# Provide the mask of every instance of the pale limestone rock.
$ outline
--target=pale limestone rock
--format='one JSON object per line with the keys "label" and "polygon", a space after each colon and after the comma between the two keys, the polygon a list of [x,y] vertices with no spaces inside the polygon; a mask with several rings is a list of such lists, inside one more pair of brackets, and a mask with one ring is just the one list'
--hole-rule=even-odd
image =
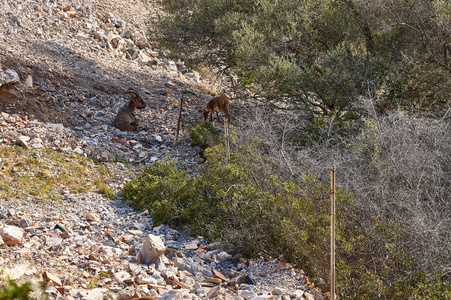
{"label": "pale limestone rock", "polygon": [[51,237],[47,237],[46,240],[46,246],[50,246],[51,247],[62,244],[63,240],[62,238]]}
{"label": "pale limestone rock", "polygon": [[304,296],[306,300],[315,300],[314,296],[312,294],[308,293],[304,293]]}
{"label": "pale limestone rock", "polygon": [[182,257],[177,257],[171,261],[175,264],[173,265],[181,270],[185,270],[188,271],[193,274],[195,274],[199,272],[202,273],[203,276],[208,277],[213,277],[213,275],[211,271],[211,267],[207,266],[203,266],[195,262],[190,258]]}
{"label": "pale limestone rock", "polygon": [[293,298],[300,298],[304,295],[304,291],[300,290],[295,290],[293,296]]}
{"label": "pale limestone rock", "polygon": [[25,81],[25,85],[30,88],[34,87],[33,86],[33,79],[31,75],[28,75]]}
{"label": "pale limestone rock", "polygon": [[223,288],[220,286],[216,286],[212,288],[211,288],[207,295],[210,298],[216,297],[217,296],[223,293],[224,293],[224,288]]}
{"label": "pale limestone rock", "polygon": [[220,262],[222,262],[229,261],[232,257],[233,256],[224,251],[221,251],[221,252],[217,254],[217,257]]}
{"label": "pale limestone rock", "polygon": [[166,247],[160,237],[150,234],[146,237],[146,239],[141,248],[138,254],[138,261],[139,261],[145,264],[149,264],[152,260],[154,260],[164,254]]}
{"label": "pale limestone rock", "polygon": [[272,292],[274,293],[272,294],[278,295],[282,295],[287,293],[286,290],[278,287],[275,287]]}
{"label": "pale limestone rock", "polygon": [[87,300],[102,300],[104,295],[107,290],[108,289],[102,288],[95,288],[93,289],[73,289],[69,291],[69,296],[80,299]]}
{"label": "pale limestone rock", "polygon": [[43,277],[49,282],[56,286],[62,286],[62,283],[58,276],[55,275],[51,273],[46,271],[45,273],[44,271]]}
{"label": "pale limestone rock", "polygon": [[120,282],[125,282],[123,281],[127,280],[131,278],[131,275],[126,271],[122,271],[114,273],[114,277]]}
{"label": "pale limestone rock", "polygon": [[159,297],[159,300],[178,300],[187,299],[189,295],[189,290],[183,289],[178,289],[174,290],[170,290],[163,294]]}
{"label": "pale limestone rock", "polygon": [[38,271],[36,267],[34,266],[29,262],[27,262],[17,265],[10,269],[6,270],[7,269],[4,270],[6,274],[4,276],[5,278],[8,277],[13,280],[15,280],[19,279],[24,276],[29,276],[37,273]]}
{"label": "pale limestone rock", "polygon": [[87,213],[85,216],[86,220],[89,221],[99,222],[100,221],[100,217],[97,214],[93,213]]}
{"label": "pale limestone rock", "polygon": [[18,83],[20,80],[19,76],[16,71],[9,69],[8,69],[4,71],[1,68],[0,71],[0,86],[11,84]]}
{"label": "pale limestone rock", "polygon": [[259,295],[261,296],[257,296],[250,299],[251,300],[270,300],[274,299],[274,296],[272,295]]}
{"label": "pale limestone rock", "polygon": [[21,228],[16,226],[6,225],[2,230],[2,231],[1,235],[3,240],[6,245],[13,245],[21,242],[25,231]]}
{"label": "pale limestone rock", "polygon": [[241,298],[242,297],[247,300],[252,298],[256,296],[257,295],[253,292],[249,290],[238,290],[238,294]]}

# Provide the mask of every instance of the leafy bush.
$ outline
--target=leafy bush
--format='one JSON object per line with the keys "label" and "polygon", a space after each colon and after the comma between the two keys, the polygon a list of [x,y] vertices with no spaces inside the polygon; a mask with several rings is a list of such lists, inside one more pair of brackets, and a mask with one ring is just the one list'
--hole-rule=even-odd
{"label": "leafy bush", "polygon": [[142,210],[149,209],[156,223],[164,222],[174,226],[178,226],[185,223],[196,222],[192,211],[196,210],[197,206],[196,200],[197,196],[198,178],[189,176],[187,172],[179,172],[176,166],[175,162],[159,162],[146,166],[138,177],[125,185],[121,193],[122,197],[129,204],[138,209]]}
{"label": "leafy bush", "polygon": [[195,124],[189,131],[189,135],[192,141],[192,146],[196,146],[200,147],[203,151],[207,148],[217,145],[220,141],[219,134],[220,130],[216,128],[209,122],[199,123]]}
{"label": "leafy bush", "polygon": [[[187,225],[196,232],[205,236],[212,241],[218,240],[231,242],[250,255],[277,256],[281,254],[307,271],[310,276],[321,276],[328,281],[329,259],[329,184],[307,172],[303,175],[291,164],[292,172],[287,173],[284,169],[290,161],[278,162],[268,155],[268,140],[255,139],[242,143],[237,135],[233,133],[230,150],[221,144],[205,150],[205,163],[189,174],[177,169],[175,162],[160,162],[147,166],[139,176],[125,186],[122,195],[129,204],[139,209],[148,209],[157,223],[165,223],[180,227]],[[387,142],[380,138],[380,120],[367,119],[358,142],[339,149],[347,153],[346,160],[348,166],[341,164],[339,178],[347,178],[347,187],[353,193],[338,190],[337,196],[337,272],[340,295],[347,299],[406,299],[427,294],[422,288],[430,289],[429,295],[446,295],[450,280],[445,276],[435,283],[430,276],[432,251],[440,249],[434,259],[446,269],[446,231],[442,231],[445,244],[439,243],[432,234],[434,244],[426,245],[422,242],[422,235],[417,235],[422,225],[416,221],[410,225],[409,218],[395,218],[389,214],[404,215],[395,202],[386,196],[403,196],[393,188],[400,185],[400,181],[393,179],[393,187],[388,186],[387,195],[382,192],[374,199],[378,187],[362,182],[360,190],[351,184],[351,176],[356,176],[358,169],[352,169],[349,154],[354,159],[359,156],[365,157],[357,165],[375,165],[377,169],[365,170],[377,173],[364,175],[374,181],[382,174],[375,172],[391,165],[386,161]],[[313,166],[304,155],[304,165]],[[421,258],[421,253],[431,253],[428,258]],[[341,160],[335,151],[335,159]],[[428,214],[431,208],[422,210]]]}
{"label": "leafy bush", "polygon": [[193,65],[211,66],[220,73],[237,72],[243,87],[263,96],[268,100],[286,98],[293,104],[312,109],[319,108],[323,114],[331,110],[339,112],[353,110],[358,96],[377,95],[381,98],[379,109],[384,112],[401,107],[412,109],[434,108],[440,114],[449,102],[450,84],[450,8],[446,1],[408,0],[404,1],[302,0],[284,0],[275,2],[270,0],[162,0],[163,5],[170,12],[156,22],[152,31],[161,47],[172,50],[174,55],[182,56],[184,60]]}
{"label": "leafy bush", "polygon": [[[300,264],[313,274],[320,274],[326,278],[329,229],[328,188],[324,186],[313,176],[306,176],[301,186],[283,180],[277,173],[269,158],[261,153],[258,146],[259,142],[255,141],[253,145],[233,146],[237,149],[228,156],[228,151],[222,144],[207,149],[205,165],[199,169],[199,176],[190,176],[184,172],[178,171],[174,162],[160,162],[147,166],[139,176],[123,188],[122,195],[131,206],[140,209],[149,209],[156,223],[162,222],[180,226],[187,223],[195,230],[213,240],[218,239],[231,242],[249,254],[275,255],[284,254],[287,258]],[[351,206],[352,200],[349,196],[338,194],[339,215]]]}

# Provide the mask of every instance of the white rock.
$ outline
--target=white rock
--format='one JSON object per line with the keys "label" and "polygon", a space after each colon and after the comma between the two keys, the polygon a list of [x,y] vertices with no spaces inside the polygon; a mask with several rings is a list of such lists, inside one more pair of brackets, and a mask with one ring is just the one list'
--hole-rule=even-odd
{"label": "white rock", "polygon": [[143,231],[135,229],[129,229],[131,230],[127,230],[127,234],[128,233],[132,235],[141,236],[143,233]]}
{"label": "white rock", "polygon": [[177,67],[174,61],[170,60],[168,60],[165,64],[165,65],[167,69],[167,70],[175,72],[177,71]]}
{"label": "white rock", "polygon": [[32,265],[28,262],[25,262],[25,263],[17,265],[10,269],[5,270],[6,272],[5,277],[9,277],[11,279],[16,280],[24,276],[30,276],[30,275],[38,273],[38,271],[36,267]]}
{"label": "white rock", "polygon": [[59,123],[47,123],[44,125],[48,128],[51,128],[56,130],[59,131],[63,131],[64,129],[64,125]]}
{"label": "white rock", "polygon": [[145,264],[148,264],[153,260],[164,254],[166,247],[160,237],[150,234],[147,237],[138,254],[138,261],[139,261]]}
{"label": "white rock", "polygon": [[22,147],[26,149],[27,149],[29,148],[28,143],[28,142],[30,139],[30,137],[26,136],[20,136],[16,141],[16,143],[17,145]]}
{"label": "white rock", "polygon": [[196,82],[199,82],[200,81],[200,77],[199,73],[195,71],[190,71],[192,72],[188,72],[184,74],[184,76],[189,78]]}
{"label": "white rock", "polygon": [[175,290],[171,290],[163,294],[159,297],[159,300],[179,300],[186,299],[189,293],[189,291],[185,289],[179,289]]}
{"label": "white rock", "polygon": [[[203,258],[203,259],[208,260],[212,260],[212,257],[218,253],[220,251],[218,250],[211,250],[213,251],[209,251],[206,253],[205,254]],[[196,247],[194,250],[197,249],[197,244]],[[186,248],[187,246],[184,247],[187,249],[189,248]]]}
{"label": "white rock", "polygon": [[212,288],[211,288],[207,295],[210,299],[211,298],[218,296],[220,294],[224,293],[224,288],[223,288],[220,286],[216,286]]}
{"label": "white rock", "polygon": [[30,143],[33,144],[42,144],[43,142],[41,138],[35,138],[31,140]]}
{"label": "white rock", "polygon": [[62,238],[52,237],[47,237],[46,240],[46,246],[50,246],[51,247],[62,244],[63,239]]}
{"label": "white rock", "polygon": [[233,256],[223,251],[219,253],[218,252],[217,257],[220,262],[224,262],[230,260],[232,257]]}
{"label": "white rock", "polygon": [[22,135],[18,138],[24,141],[25,142],[29,142],[31,138],[27,136]]}
{"label": "white rock", "polygon": [[28,75],[25,81],[25,85],[30,88],[34,87],[33,86],[33,79],[31,75]]}
{"label": "white rock", "polygon": [[295,290],[294,293],[294,298],[300,298],[304,295],[304,291],[300,290]]}
{"label": "white rock", "polygon": [[5,71],[4,72],[1,68],[0,70],[0,86],[2,86],[8,84],[18,83],[20,80],[19,75],[14,70],[8,69]]}
{"label": "white rock", "polygon": [[87,213],[85,216],[86,220],[89,221],[99,222],[100,221],[100,217],[97,214],[93,213]]}
{"label": "white rock", "polygon": [[69,295],[75,298],[77,298],[87,300],[99,300],[103,299],[103,296],[107,289],[102,288],[96,288],[92,289],[70,289],[69,291]]}
{"label": "white rock", "polygon": [[211,268],[208,266],[203,266],[199,264],[194,262],[192,258],[180,257],[176,257],[173,261],[175,267],[179,268],[181,270],[185,270],[193,274],[195,274],[199,272],[202,273],[203,276],[208,277],[213,277],[213,275],[211,272]]}
{"label": "white rock", "polygon": [[238,290],[238,295],[242,297],[247,300],[248,299],[250,299],[256,296],[257,295],[253,292],[249,290]]}
{"label": "white rock", "polygon": [[261,296],[257,296],[250,299],[251,300],[269,300],[274,299],[274,296],[270,295],[259,295]]}
{"label": "white rock", "polygon": [[122,271],[114,273],[114,276],[118,281],[123,282],[128,279],[132,277],[131,276],[128,272],[125,271]]}
{"label": "white rock", "polygon": [[314,295],[313,295],[309,293],[304,293],[304,296],[306,300],[315,300]]}
{"label": "white rock", "polygon": [[21,242],[25,231],[21,228],[16,226],[6,225],[2,230],[1,236],[5,244],[9,245],[13,245]]}
{"label": "white rock", "polygon": [[282,295],[287,293],[286,290],[283,289],[278,287],[275,287],[272,292],[274,293],[272,294],[278,295]]}
{"label": "white rock", "polygon": [[196,250],[198,249],[199,241],[197,240],[195,240],[189,243],[185,244],[185,246],[184,246],[186,250]]}
{"label": "white rock", "polygon": [[78,147],[74,149],[74,152],[79,153],[77,154],[83,155],[84,151]]}

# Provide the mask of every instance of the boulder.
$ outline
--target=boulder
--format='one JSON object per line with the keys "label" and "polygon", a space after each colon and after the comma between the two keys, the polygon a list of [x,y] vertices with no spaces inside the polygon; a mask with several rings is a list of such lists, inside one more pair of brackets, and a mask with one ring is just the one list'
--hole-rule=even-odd
{"label": "boulder", "polygon": [[0,87],[6,85],[12,84],[20,82],[20,80],[19,76],[16,71],[9,69],[8,69],[4,71],[1,68],[0,70]]}
{"label": "boulder", "polygon": [[13,245],[21,242],[25,231],[21,228],[16,226],[6,225],[2,230],[2,231],[1,235],[3,240],[6,245]]}
{"label": "boulder", "polygon": [[150,262],[156,259],[162,255],[163,255],[166,249],[166,247],[160,237],[155,235],[149,234],[143,244],[138,254],[138,261],[145,264],[150,264]]}

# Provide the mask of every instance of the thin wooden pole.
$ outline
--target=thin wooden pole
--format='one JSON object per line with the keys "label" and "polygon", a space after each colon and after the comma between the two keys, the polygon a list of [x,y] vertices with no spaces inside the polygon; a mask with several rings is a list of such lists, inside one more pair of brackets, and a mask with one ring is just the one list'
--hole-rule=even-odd
{"label": "thin wooden pole", "polygon": [[176,134],[174,142],[174,146],[176,142],[179,134],[180,127],[180,123],[182,115],[183,105],[183,96],[184,92],[182,92],[182,95],[180,99],[180,108],[179,115],[177,123],[177,127]]}
{"label": "thin wooden pole", "polygon": [[229,136],[229,131],[228,133],[229,127],[227,119],[225,122],[224,120],[225,143],[226,148],[227,152],[228,158],[230,158],[230,153]]}
{"label": "thin wooden pole", "polygon": [[335,300],[336,281],[335,264],[335,167],[332,167],[331,172],[331,291],[331,300]]}
{"label": "thin wooden pole", "polygon": [[180,107],[179,114],[178,118],[177,123],[176,135],[174,141],[174,147],[176,143],[178,138],[180,129],[180,125],[182,114],[183,108],[184,94],[186,93],[194,95],[197,95],[193,92],[188,90],[184,90],[181,95],[180,102]]}

